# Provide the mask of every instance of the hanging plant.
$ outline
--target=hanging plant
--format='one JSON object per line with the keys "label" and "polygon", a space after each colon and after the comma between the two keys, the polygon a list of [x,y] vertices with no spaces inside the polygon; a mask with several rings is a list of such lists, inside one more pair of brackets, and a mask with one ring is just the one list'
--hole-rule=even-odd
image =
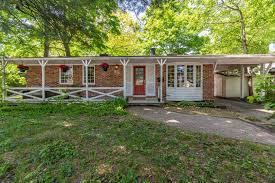
{"label": "hanging plant", "polygon": [[62,64],[64,65],[59,65],[59,66],[63,72],[67,72],[68,71],[70,67],[66,65]]}
{"label": "hanging plant", "polygon": [[22,64],[18,65],[17,66],[18,70],[19,68],[20,73],[24,73],[29,70],[29,67]]}
{"label": "hanging plant", "polygon": [[107,71],[109,67],[109,64],[105,63],[100,64],[101,68],[102,66],[103,71]]}

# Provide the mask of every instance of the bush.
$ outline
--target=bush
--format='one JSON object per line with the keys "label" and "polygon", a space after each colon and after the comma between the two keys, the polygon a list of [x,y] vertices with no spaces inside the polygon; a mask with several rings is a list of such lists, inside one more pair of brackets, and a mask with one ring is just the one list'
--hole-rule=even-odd
{"label": "bush", "polygon": [[259,103],[263,101],[263,97],[261,97],[261,96],[257,94],[253,96],[249,96],[246,98],[248,103],[252,104],[253,103]]}
{"label": "bush", "polygon": [[208,107],[213,108],[215,107],[214,102],[210,101],[194,102],[186,101],[182,101],[178,103],[176,103],[176,106],[183,107]]}
{"label": "bush", "polygon": [[268,74],[269,75],[261,75],[257,76],[256,81],[255,88],[256,86],[256,96],[258,96],[259,100],[263,101],[264,102],[275,102],[275,91],[274,78],[273,76]]}
{"label": "bush", "polygon": [[119,115],[123,115],[127,112],[123,109],[126,107],[127,103],[124,99],[114,99],[116,100],[112,100],[101,102],[78,103],[54,103],[48,104],[50,103],[38,104],[30,104],[22,103],[12,106],[5,104],[3,104],[0,108],[0,115],[1,117],[1,113],[6,114],[6,112],[18,113],[16,115],[20,115],[27,112],[28,116],[32,115],[43,114],[52,114],[57,112],[55,111],[61,111],[65,113],[69,116],[72,116],[80,114],[87,114],[95,116],[100,116]]}
{"label": "bush", "polygon": [[275,110],[275,102],[269,102],[265,103],[264,108],[265,106],[265,109],[271,110]]}

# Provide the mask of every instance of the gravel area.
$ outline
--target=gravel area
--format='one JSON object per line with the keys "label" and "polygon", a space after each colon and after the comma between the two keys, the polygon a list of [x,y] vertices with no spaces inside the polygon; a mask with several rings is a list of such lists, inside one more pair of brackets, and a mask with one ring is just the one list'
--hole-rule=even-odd
{"label": "gravel area", "polygon": [[220,136],[233,138],[237,139],[246,140],[254,142],[266,144],[275,145],[275,134],[267,131],[263,129],[252,124],[247,123],[241,120],[201,115],[192,115],[180,113],[175,112],[167,110],[161,107],[132,106],[128,108],[128,111],[136,115],[146,119],[151,120],[163,122],[172,125],[180,127],[187,130],[206,133],[215,134]]}

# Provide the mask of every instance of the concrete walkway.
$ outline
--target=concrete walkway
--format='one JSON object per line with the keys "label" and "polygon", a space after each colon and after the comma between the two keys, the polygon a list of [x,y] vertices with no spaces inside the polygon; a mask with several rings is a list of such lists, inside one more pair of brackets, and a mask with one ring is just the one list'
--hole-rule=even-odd
{"label": "concrete walkway", "polygon": [[228,137],[232,138],[246,140],[266,144],[275,145],[275,134],[268,132],[261,128],[251,124],[244,122],[240,120],[216,117],[201,115],[192,115],[173,112],[165,109],[161,107],[152,107],[136,106],[128,107],[128,111],[136,115],[146,119],[151,120],[163,122],[172,125],[184,128],[184,129],[192,131],[208,133],[219,135],[224,137]]}

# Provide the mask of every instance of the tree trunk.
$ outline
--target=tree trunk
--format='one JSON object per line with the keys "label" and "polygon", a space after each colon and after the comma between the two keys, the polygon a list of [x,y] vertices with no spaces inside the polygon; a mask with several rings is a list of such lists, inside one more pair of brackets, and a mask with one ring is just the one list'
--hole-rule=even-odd
{"label": "tree trunk", "polygon": [[254,95],[253,90],[253,78],[251,74],[248,78],[248,90],[249,96],[253,96]]}
{"label": "tree trunk", "polygon": [[44,57],[49,57],[50,46],[49,48],[50,45],[49,42],[49,37],[47,33],[45,33],[44,40]]}
{"label": "tree trunk", "polygon": [[65,51],[65,55],[68,57],[72,56],[71,55],[69,44],[69,43],[64,42],[63,44],[64,46]]}
{"label": "tree trunk", "polygon": [[[240,16],[241,26],[241,36],[242,42],[243,52],[244,54],[248,54],[249,53],[248,46],[247,38],[246,29],[244,17],[242,12],[239,8],[238,6],[238,11]],[[248,78],[247,83],[248,81],[248,88],[249,96],[252,96],[253,94],[252,76],[251,74]]]}
{"label": "tree trunk", "polygon": [[239,15],[240,13],[241,27],[241,36],[242,42],[243,52],[244,54],[248,54],[249,53],[247,40],[246,29],[244,18],[244,17],[241,10],[239,9],[238,8]]}

